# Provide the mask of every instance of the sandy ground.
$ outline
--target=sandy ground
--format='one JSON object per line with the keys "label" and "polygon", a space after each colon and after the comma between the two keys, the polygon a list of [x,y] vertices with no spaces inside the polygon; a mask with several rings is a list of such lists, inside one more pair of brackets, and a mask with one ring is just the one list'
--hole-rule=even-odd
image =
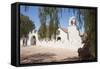
{"label": "sandy ground", "polygon": [[78,56],[77,52],[70,50],[69,50],[65,48],[61,48],[47,47],[38,46],[34,46],[22,47],[21,45],[20,52],[21,63],[39,63],[43,62],[41,63],[46,62],[54,62],[67,61],[73,61],[77,59],[72,59],[70,60],[70,58],[77,58]]}

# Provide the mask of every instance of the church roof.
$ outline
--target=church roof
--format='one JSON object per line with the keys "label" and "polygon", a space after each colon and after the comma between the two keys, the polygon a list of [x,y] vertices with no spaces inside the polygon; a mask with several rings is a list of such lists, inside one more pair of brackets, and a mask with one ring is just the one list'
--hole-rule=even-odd
{"label": "church roof", "polygon": [[68,32],[68,29],[64,28],[59,27],[61,28],[60,29],[66,33]]}

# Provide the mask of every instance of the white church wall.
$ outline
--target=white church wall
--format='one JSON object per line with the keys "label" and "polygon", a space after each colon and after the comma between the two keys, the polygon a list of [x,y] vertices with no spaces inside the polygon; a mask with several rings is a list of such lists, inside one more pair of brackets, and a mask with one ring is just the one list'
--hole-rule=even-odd
{"label": "white church wall", "polygon": [[[52,39],[50,41],[46,40],[39,40],[38,37],[38,33],[36,32],[34,32],[34,30],[28,34],[28,37],[27,46],[32,46],[31,43],[31,39],[34,35],[36,38],[36,46],[40,46],[49,47],[58,48],[56,47],[61,48],[66,48],[66,50],[69,49],[73,51],[77,51],[78,49],[79,47],[80,49],[80,46],[76,46],[75,44],[75,46],[71,45],[70,41],[68,39],[67,33],[63,31],[63,30],[59,28],[58,30],[60,31],[59,35],[56,36],[61,38],[61,40],[57,40],[59,41]],[[22,40],[20,40],[20,44],[22,45]]]}
{"label": "white church wall", "polygon": [[65,42],[65,41],[69,40],[67,38],[67,33],[66,33],[62,30],[59,28],[58,31],[59,29],[60,33],[57,37],[61,37],[61,41]]}

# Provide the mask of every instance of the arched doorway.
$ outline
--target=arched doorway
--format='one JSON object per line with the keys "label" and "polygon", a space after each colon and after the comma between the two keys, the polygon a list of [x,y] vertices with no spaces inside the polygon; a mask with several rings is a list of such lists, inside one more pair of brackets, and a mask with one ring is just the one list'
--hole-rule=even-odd
{"label": "arched doorway", "polygon": [[27,46],[28,36],[23,37],[23,41],[22,39],[23,43],[23,46]]}
{"label": "arched doorway", "polygon": [[31,45],[36,45],[36,37],[33,35],[31,38]]}
{"label": "arched doorway", "polygon": [[62,39],[61,38],[61,37],[57,37],[57,41]]}

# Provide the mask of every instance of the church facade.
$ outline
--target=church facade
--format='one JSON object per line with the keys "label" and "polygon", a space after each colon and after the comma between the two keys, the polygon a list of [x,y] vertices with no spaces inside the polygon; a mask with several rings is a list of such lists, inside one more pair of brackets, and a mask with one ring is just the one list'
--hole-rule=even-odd
{"label": "church facade", "polygon": [[[34,29],[31,33],[30,31],[27,38],[21,38],[20,41],[20,45],[23,46],[25,45],[24,42],[25,39],[26,41],[26,46],[35,45],[38,40],[39,42],[38,36],[38,32],[35,30]],[[60,41],[64,42],[68,40],[69,36],[68,38],[68,34],[67,29],[63,28],[58,28],[57,32],[59,33],[56,35],[56,41],[60,40]],[[53,39],[52,39],[50,40],[55,40]]]}

